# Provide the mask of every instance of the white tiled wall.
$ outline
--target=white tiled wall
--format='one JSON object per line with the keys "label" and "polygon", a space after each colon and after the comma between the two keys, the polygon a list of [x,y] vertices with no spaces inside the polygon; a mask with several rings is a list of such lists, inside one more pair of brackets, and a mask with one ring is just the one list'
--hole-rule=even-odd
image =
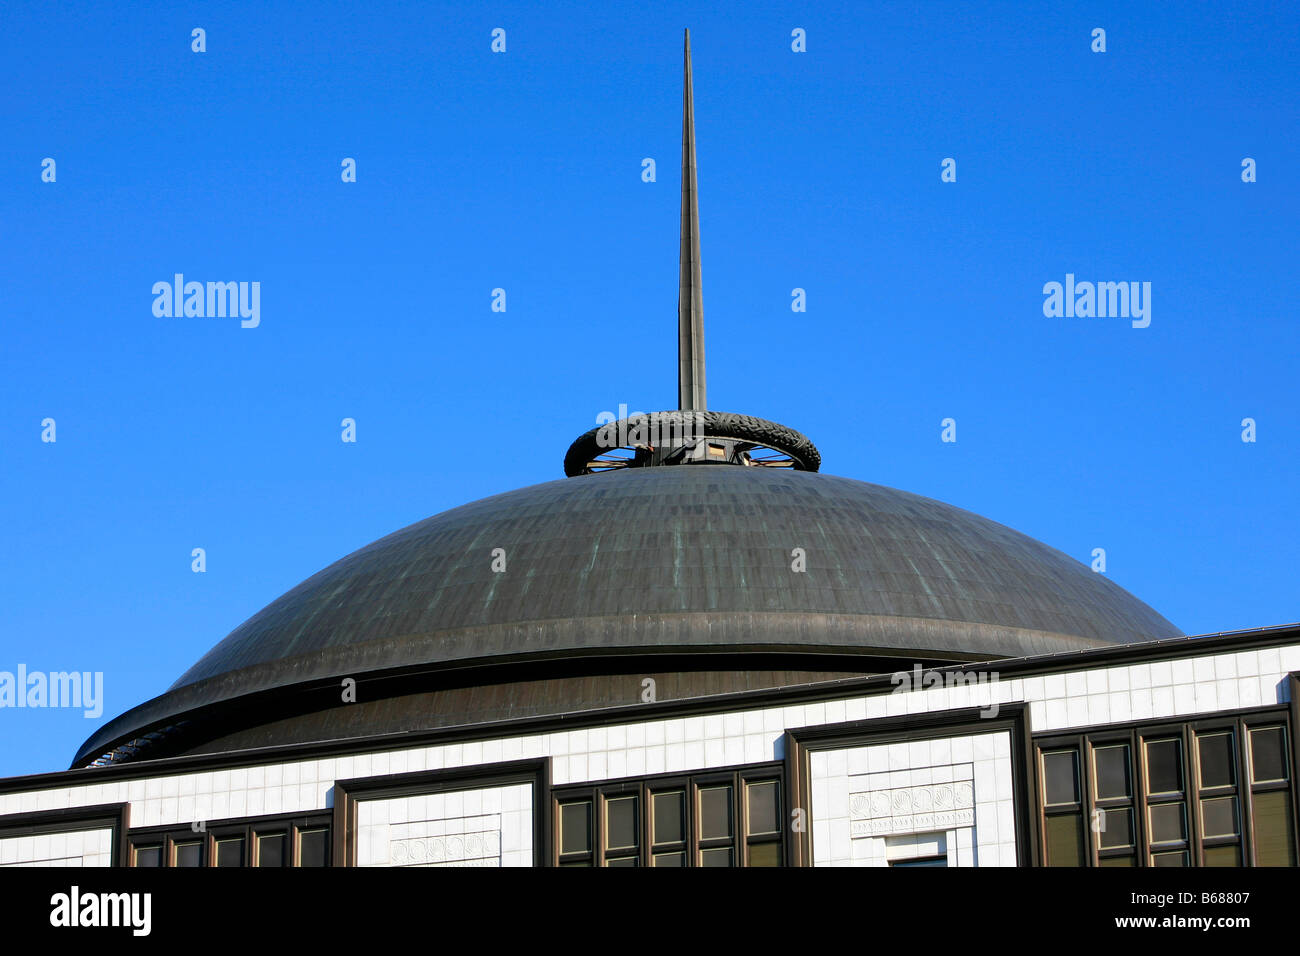
{"label": "white tiled wall", "polygon": [[809,760],[812,813],[812,843],[814,866],[888,866],[891,846],[906,845],[896,838],[942,832],[951,866],[1012,866],[1017,865],[1010,737],[1006,731],[810,752]]}
{"label": "white tiled wall", "polygon": [[533,862],[533,797],[530,783],[509,786],[382,799],[359,799],[357,806],[357,858],[359,866],[485,866],[531,866]]}
{"label": "white tiled wall", "polygon": [[107,867],[111,865],[112,829],[101,828],[18,837],[0,838],[0,866],[7,867],[21,866],[68,867]]}
{"label": "white tiled wall", "polygon": [[[1214,653],[1171,661],[1113,665],[1092,670],[849,698],[836,701],[768,707],[718,715],[666,718],[476,742],[422,746],[400,751],[302,760],[267,766],[175,774],[151,779],[88,784],[0,795],[0,815],[130,801],[132,826],[186,825],[195,821],[316,810],[332,807],[334,780],[552,756],[553,785],[703,769],[780,759],[785,729],[1021,701],[1027,702],[1034,732],[1155,718],[1179,718],[1212,711],[1278,704],[1287,701],[1286,673],[1300,669],[1300,644],[1264,650]],[[1005,860],[1001,848],[995,857],[983,856],[973,844],[979,866]],[[833,846],[836,860],[852,859],[852,846]],[[1005,847],[999,822],[997,839],[988,838],[990,846]],[[940,764],[912,762],[909,766],[924,768]]]}

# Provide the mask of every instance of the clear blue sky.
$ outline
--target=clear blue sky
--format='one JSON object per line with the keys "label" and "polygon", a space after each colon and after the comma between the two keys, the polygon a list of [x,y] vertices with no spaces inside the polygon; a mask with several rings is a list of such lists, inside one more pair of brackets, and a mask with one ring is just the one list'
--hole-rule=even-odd
{"label": "clear blue sky", "polygon": [[[1016,528],[1086,562],[1103,546],[1110,576],[1191,634],[1278,624],[1300,619],[1296,274],[1300,19],[1295,3],[1258,4],[668,3],[7,4],[0,32],[0,254],[4,294],[0,389],[0,669],[104,671],[104,720],[159,693],[232,628],[302,579],[377,537],[466,501],[560,476],[564,449],[605,410],[674,406],[682,27],[692,27],[710,407],[771,418],[807,432],[823,450],[824,470],[945,500]],[[0,710],[0,776],[63,768],[98,723],[74,711]],[[151,286],[179,272],[189,279],[260,281],[261,326],[242,330],[237,319],[154,317]],[[1152,282],[1150,328],[1118,318],[1045,318],[1042,286],[1066,277]],[[357,419],[358,443],[340,442],[342,418]],[[942,418],[957,419],[958,442],[940,443]],[[356,158],[358,182],[340,182],[342,158]],[[957,159],[957,183],[939,182],[944,157]],[[191,573],[192,548],[207,549],[207,573]],[[191,28],[206,29],[207,53],[191,53]],[[1107,53],[1090,52],[1092,28],[1107,30]],[[807,313],[790,311],[792,288],[807,289]],[[1241,182],[1242,158],[1257,160],[1258,183]],[[1241,442],[1242,418],[1257,419],[1258,442]],[[641,182],[642,158],[658,161],[658,182]],[[494,27],[506,29],[507,53],[489,51]],[[807,53],[790,51],[793,28],[807,30]],[[40,441],[43,418],[57,420],[57,443]],[[490,311],[494,287],[507,289],[507,312]],[[57,182],[41,182],[42,158],[56,159]]]}

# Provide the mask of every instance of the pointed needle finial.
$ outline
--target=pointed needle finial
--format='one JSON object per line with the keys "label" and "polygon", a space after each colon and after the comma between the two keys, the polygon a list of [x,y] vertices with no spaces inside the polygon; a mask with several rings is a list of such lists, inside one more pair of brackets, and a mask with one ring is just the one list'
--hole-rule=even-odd
{"label": "pointed needle finial", "polygon": [[679,409],[684,410],[706,410],[706,391],[696,158],[693,109],[693,95],[689,29],[685,31],[681,215],[679,286]]}

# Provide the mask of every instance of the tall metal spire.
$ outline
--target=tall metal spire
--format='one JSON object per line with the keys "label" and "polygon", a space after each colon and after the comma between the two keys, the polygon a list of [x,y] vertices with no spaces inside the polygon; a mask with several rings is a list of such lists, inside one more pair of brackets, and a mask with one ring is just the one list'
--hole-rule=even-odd
{"label": "tall metal spire", "polygon": [[632,468],[675,465],[735,465],[817,472],[821,465],[820,453],[807,437],[788,427],[747,416],[707,411],[706,394],[697,178],[690,35],[687,29],[684,44],[683,124],[679,296],[679,411],[635,415],[599,425],[580,436],[570,446],[564,460],[565,475],[574,477]]}
{"label": "tall metal spire", "polygon": [[706,390],[696,161],[689,28],[685,33],[682,166],[679,290],[679,409],[706,411]]}

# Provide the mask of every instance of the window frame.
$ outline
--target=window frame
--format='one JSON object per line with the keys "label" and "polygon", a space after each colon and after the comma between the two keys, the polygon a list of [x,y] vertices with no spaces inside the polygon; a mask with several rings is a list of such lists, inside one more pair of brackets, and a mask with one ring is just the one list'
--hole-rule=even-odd
{"label": "window frame", "polygon": [[323,829],[327,832],[327,867],[334,865],[333,855],[332,810],[292,813],[243,818],[232,818],[206,823],[202,831],[194,831],[191,826],[166,825],[131,829],[127,833],[124,865],[137,869],[136,857],[139,850],[159,848],[161,853],[161,868],[178,868],[175,863],[177,846],[198,842],[202,847],[200,868],[217,868],[217,840],[238,836],[244,840],[243,858],[239,868],[258,867],[258,837],[284,833],[287,841],[288,860],[281,867],[301,868],[299,837],[303,831]]}
{"label": "window frame", "polygon": [[470,765],[443,769],[381,775],[335,781],[331,855],[332,866],[356,867],[358,803],[365,801],[527,784],[532,788],[532,849],[533,866],[540,866],[551,857],[552,832],[559,832],[547,822],[550,818],[546,810],[550,792],[551,757],[541,757],[521,760]]}
{"label": "window frame", "polygon": [[111,829],[110,867],[127,867],[130,856],[128,841],[130,806],[129,801],[52,810],[24,812],[0,815],[0,838],[12,838],[103,829]]}
{"label": "window frame", "polygon": [[[609,798],[637,795],[638,828],[637,867],[651,867],[656,854],[682,853],[687,867],[700,867],[703,850],[730,848],[733,867],[749,867],[752,846],[776,843],[782,867],[787,864],[788,825],[785,816],[787,793],[784,762],[774,761],[724,768],[595,782],[552,789],[550,798],[554,848],[547,862],[547,866],[566,866],[588,861],[593,868],[607,866],[610,859],[629,859],[632,854],[610,852],[606,845],[606,804]],[[731,835],[704,839],[701,834],[700,791],[721,785],[730,786]],[[777,783],[779,832],[750,834],[747,785],[766,782]],[[592,823],[590,851],[562,853],[562,807],[576,801],[590,801]],[[683,793],[683,841],[656,841],[653,829],[653,796],[678,791]]]}
{"label": "window frame", "polygon": [[[1294,725],[1291,716],[1295,704],[1195,716],[1181,720],[1163,719],[1033,735],[1033,766],[1039,778],[1035,789],[1040,842],[1035,863],[1048,867],[1047,818],[1062,813],[1081,812],[1087,842],[1082,865],[1101,866],[1105,860],[1132,857],[1135,867],[1154,867],[1154,853],[1185,852],[1188,866],[1205,867],[1205,851],[1227,846],[1237,846],[1240,866],[1255,866],[1257,858],[1253,797],[1255,793],[1289,790],[1292,820],[1291,859],[1300,861],[1300,830],[1295,826],[1296,804]],[[1047,806],[1043,755],[1069,749],[1074,751],[1079,766],[1081,799],[1077,810]],[[1129,798],[1098,798],[1096,789],[1095,756],[1098,748],[1117,743],[1129,743]],[[1282,727],[1287,780],[1254,783],[1250,752],[1251,731]],[[1181,790],[1151,793],[1147,744],[1166,739],[1178,739],[1181,752]],[[1202,787],[1201,739],[1223,732],[1230,734],[1234,783]],[[1097,810],[1130,808],[1134,831],[1130,847],[1104,849],[1092,825]],[[1236,797],[1236,835],[1205,837],[1202,801],[1227,796]],[[1180,803],[1184,816],[1184,840],[1152,844],[1150,808]]]}

